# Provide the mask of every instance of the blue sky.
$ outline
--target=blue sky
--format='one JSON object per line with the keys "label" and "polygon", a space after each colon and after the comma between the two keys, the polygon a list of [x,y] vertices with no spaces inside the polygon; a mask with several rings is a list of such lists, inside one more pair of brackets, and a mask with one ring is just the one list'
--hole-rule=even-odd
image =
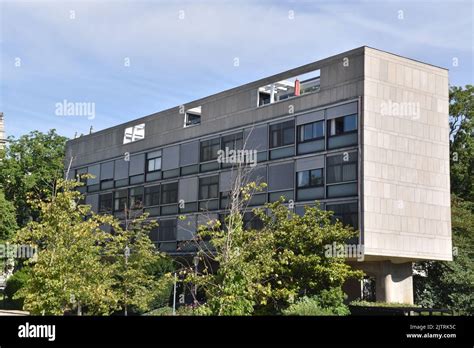
{"label": "blue sky", "polygon": [[[17,137],[30,131],[56,128],[60,134],[71,137],[76,133],[88,133],[90,125],[99,130],[181,104],[360,46],[367,45],[450,69],[450,84],[455,85],[473,84],[473,52],[473,1],[465,1],[211,1],[28,1],[0,0],[1,30],[0,110],[5,113],[7,134]],[[91,120],[83,116],[56,116],[56,103],[64,101],[94,103],[96,117]],[[239,66],[234,66],[234,58],[239,59]],[[130,66],[124,64],[128,57]],[[455,58],[459,65],[452,65]]]}

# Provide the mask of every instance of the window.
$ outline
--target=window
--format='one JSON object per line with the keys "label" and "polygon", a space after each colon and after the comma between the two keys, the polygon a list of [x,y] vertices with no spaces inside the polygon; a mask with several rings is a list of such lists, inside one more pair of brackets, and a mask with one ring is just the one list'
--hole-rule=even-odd
{"label": "window", "polygon": [[87,178],[84,177],[85,174],[87,174],[87,168],[82,168],[80,169],[76,169],[75,172],[75,176],[77,179],[77,181],[83,183],[85,186],[87,183]]}
{"label": "window", "polygon": [[127,208],[128,202],[128,190],[124,189],[126,190],[119,190],[115,192],[114,207],[114,211],[122,211]]}
{"label": "window", "polygon": [[332,119],[327,121],[328,125],[329,133],[330,136],[334,136],[352,132],[357,131],[357,114],[352,114],[354,115],[350,115]]}
{"label": "window", "polygon": [[199,179],[199,199],[202,200],[217,198],[218,198],[219,187],[218,186],[219,180],[219,176],[215,176],[207,177]]}
{"label": "window", "polygon": [[145,190],[145,206],[154,206],[159,205],[160,197],[160,187],[161,186],[157,185],[156,186],[146,187]]}
{"label": "window", "polygon": [[299,137],[298,141],[301,142],[309,141],[324,138],[324,121],[319,121],[317,122],[311,123],[303,125],[298,127],[298,131]]}
{"label": "window", "polygon": [[230,150],[235,150],[242,149],[243,145],[243,135],[242,133],[239,133],[235,134],[229,135],[222,137],[222,148],[224,151],[227,147]]}
{"label": "window", "polygon": [[177,220],[175,219],[171,219],[167,220],[160,220],[159,223],[159,231],[158,240],[161,241],[175,241],[177,238]]}
{"label": "window", "polygon": [[147,172],[153,172],[161,170],[161,151],[156,151],[147,154]]}
{"label": "window", "polygon": [[166,204],[177,203],[178,199],[178,183],[177,182],[173,183],[163,184],[161,187],[161,204]]}
{"label": "window", "polygon": [[199,106],[188,110],[185,115],[185,127],[196,125],[201,123],[201,112],[202,108],[203,107]]}
{"label": "window", "polygon": [[220,148],[220,139],[218,138],[217,138],[209,140],[203,141],[200,143],[200,156],[201,162],[204,162],[213,160],[217,159],[218,155],[218,151]]}
{"label": "window", "polygon": [[245,230],[259,230],[263,229],[264,225],[262,220],[261,220],[259,216],[252,212],[247,212],[243,214],[243,225]]}
{"label": "window", "polygon": [[297,174],[297,187],[300,188],[318,187],[324,185],[324,182],[323,169],[312,169],[314,170],[310,170],[299,172]]}
{"label": "window", "polygon": [[270,148],[280,147],[283,146],[290,145],[294,143],[294,120],[289,121],[273,125],[270,126]]}
{"label": "window", "polygon": [[99,213],[108,213],[112,212],[113,196],[112,192],[107,194],[105,194],[99,195]]}
{"label": "window", "polygon": [[353,181],[357,180],[357,152],[352,152],[350,153],[346,152],[339,155],[331,156],[327,156],[327,183],[336,183],[349,181]]}
{"label": "window", "polygon": [[130,199],[130,205],[131,209],[141,209],[143,206],[143,195],[144,191],[143,187],[137,187],[135,188],[131,188],[129,193]]}
{"label": "window", "polygon": [[349,225],[357,229],[358,227],[358,206],[357,202],[353,202],[355,203],[335,204],[331,205],[327,205],[326,210],[335,212],[334,213],[333,217],[340,220],[344,225]]}
{"label": "window", "polygon": [[143,124],[136,125],[132,127],[127,127],[124,132],[123,144],[125,144],[137,141],[145,138],[145,123],[141,123]]}
{"label": "window", "polygon": [[186,116],[186,126],[197,125],[195,124],[200,124],[201,120],[201,116],[199,115],[194,114],[190,113],[187,113]]}

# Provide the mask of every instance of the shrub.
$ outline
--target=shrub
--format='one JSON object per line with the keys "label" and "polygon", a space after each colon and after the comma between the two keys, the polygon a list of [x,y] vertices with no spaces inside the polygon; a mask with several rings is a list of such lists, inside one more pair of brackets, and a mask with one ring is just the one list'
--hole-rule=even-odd
{"label": "shrub", "polygon": [[350,314],[348,307],[343,302],[345,296],[343,292],[340,288],[334,288],[327,290],[322,290],[318,296],[310,297],[305,296],[295,303],[289,306],[287,309],[283,310],[284,315],[316,316],[346,315]]}
{"label": "shrub", "polygon": [[329,309],[321,308],[318,299],[314,298],[310,298],[305,296],[295,303],[290,305],[287,309],[283,310],[283,315],[304,316],[327,316],[336,315]]}
{"label": "shrub", "polygon": [[418,305],[402,303],[397,303],[377,302],[372,302],[360,300],[355,300],[357,301],[353,301],[349,304],[352,306],[371,307],[389,308],[408,307],[419,308],[422,306]]}
{"label": "shrub", "polygon": [[5,290],[5,294],[8,298],[9,304],[18,309],[22,309],[23,307],[24,299],[22,298],[17,299],[13,299],[14,295],[24,286],[27,281],[29,277],[28,271],[25,267],[12,275],[7,281]]}
{"label": "shrub", "polygon": [[173,315],[173,309],[170,307],[160,307],[162,308],[158,308],[144,314],[142,315],[149,316],[169,316]]}

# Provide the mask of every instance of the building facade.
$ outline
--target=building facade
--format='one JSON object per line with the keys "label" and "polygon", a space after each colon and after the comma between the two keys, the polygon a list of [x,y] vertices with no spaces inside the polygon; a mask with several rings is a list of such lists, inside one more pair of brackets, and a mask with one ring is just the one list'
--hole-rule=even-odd
{"label": "building facade", "polygon": [[[367,273],[366,283],[374,286],[377,301],[413,303],[412,262],[419,260],[452,260],[449,172],[448,72],[444,69],[364,46],[294,69],[67,142],[66,163],[72,166],[68,173],[70,178],[86,173],[94,174],[82,189],[94,211],[111,213],[123,218],[124,207],[148,213],[161,224],[150,236],[161,250],[177,255],[191,253],[190,242],[199,225],[226,212],[228,194],[234,171],[230,164],[219,161],[219,150],[246,149],[255,154],[255,166],[251,172],[252,180],[267,183],[266,191],[253,196],[250,206],[256,208],[283,195],[297,213],[304,213],[304,206],[319,201],[323,209],[335,211],[335,216],[359,230],[358,242],[363,248],[363,261],[348,258],[348,262]],[[353,297],[361,297],[361,283],[348,283],[345,290]],[[245,224],[256,228],[258,224],[250,212],[245,215]],[[186,215],[186,220],[178,220],[177,215]]]}

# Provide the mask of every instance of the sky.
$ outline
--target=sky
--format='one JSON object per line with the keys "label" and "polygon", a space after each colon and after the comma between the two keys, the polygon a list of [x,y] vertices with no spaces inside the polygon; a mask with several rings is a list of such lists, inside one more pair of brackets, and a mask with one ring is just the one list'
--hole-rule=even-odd
{"label": "sky", "polygon": [[[59,134],[69,137],[82,133],[87,134],[91,126],[96,131],[176,106],[231,88],[361,46],[366,45],[449,69],[450,85],[473,84],[474,54],[473,1],[422,1],[418,0],[406,1],[314,1],[160,1],[156,0],[42,1],[0,0],[0,111],[4,111],[6,134],[17,137],[34,130],[47,131],[54,127]],[[65,101],[72,103],[88,103],[95,113],[69,116],[57,110]]]}

